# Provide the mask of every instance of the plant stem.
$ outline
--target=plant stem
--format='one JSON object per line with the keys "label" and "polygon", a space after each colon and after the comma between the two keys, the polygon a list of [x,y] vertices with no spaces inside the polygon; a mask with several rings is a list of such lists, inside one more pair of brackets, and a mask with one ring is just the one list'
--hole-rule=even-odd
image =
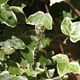
{"label": "plant stem", "polygon": [[[62,43],[59,37],[57,37],[57,38],[59,42],[60,49],[62,54],[64,54],[64,50],[62,44]],[[45,1],[45,0],[44,1],[46,12],[50,14],[49,9]],[[56,35],[58,35],[58,32],[55,26],[54,20],[52,20],[52,24],[55,28],[54,27]]]}
{"label": "plant stem", "polygon": [[65,0],[65,2],[77,13],[80,17],[80,11],[73,6],[68,0]]}

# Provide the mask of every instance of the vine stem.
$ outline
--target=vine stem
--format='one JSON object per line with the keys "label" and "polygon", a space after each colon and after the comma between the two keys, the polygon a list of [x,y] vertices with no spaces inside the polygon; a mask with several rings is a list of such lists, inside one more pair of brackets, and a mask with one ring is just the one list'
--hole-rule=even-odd
{"label": "vine stem", "polygon": [[39,49],[41,38],[43,37],[43,33],[41,34],[42,36],[37,36],[38,38],[38,42],[36,47],[34,51],[34,63],[32,64],[33,68],[34,69],[35,69],[37,61],[37,60]]}
{"label": "vine stem", "polygon": [[73,6],[68,0],[65,0],[65,2],[77,13],[80,17],[80,11]]}
{"label": "vine stem", "polygon": [[[57,37],[57,38],[59,42],[60,49],[62,54],[64,54],[64,50],[62,44],[62,43],[59,37]],[[46,12],[50,14],[49,8],[48,7],[45,1],[46,0],[44,0],[44,4],[45,6]],[[52,20],[52,21],[52,26],[56,27],[55,26],[54,20]],[[58,32],[56,28],[54,28],[55,30],[56,35],[58,35]]]}

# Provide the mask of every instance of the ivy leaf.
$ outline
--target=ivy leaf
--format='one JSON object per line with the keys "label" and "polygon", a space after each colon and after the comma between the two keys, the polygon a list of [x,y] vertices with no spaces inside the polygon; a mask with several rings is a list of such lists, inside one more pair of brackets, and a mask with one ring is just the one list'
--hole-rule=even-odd
{"label": "ivy leaf", "polygon": [[12,36],[11,44],[13,48],[14,47],[16,49],[25,49],[25,45],[23,41],[20,39],[14,36]]}
{"label": "ivy leaf", "polygon": [[13,11],[15,14],[17,18],[18,22],[19,23],[23,23],[21,24],[26,23],[26,17],[22,9],[22,8],[14,6],[11,6],[10,9],[13,10]]}
{"label": "ivy leaf", "polygon": [[61,77],[67,73],[70,72],[69,65],[69,60],[67,56],[65,55],[60,54],[53,56],[52,59],[57,62],[57,69],[58,73],[60,76]]}
{"label": "ivy leaf", "polygon": [[61,24],[61,29],[62,33],[64,33],[66,35],[70,35],[72,22],[70,18],[66,17],[66,19],[65,17]]}
{"label": "ivy leaf", "polygon": [[1,50],[6,54],[11,54],[16,51],[14,50],[16,49],[24,49],[25,47],[25,45],[23,41],[14,36],[12,36],[12,39],[9,39],[3,42],[0,42]]}
{"label": "ivy leaf", "polygon": [[73,22],[72,25],[72,29],[70,33],[70,40],[75,43],[76,42],[80,40],[80,22]]}
{"label": "ivy leaf", "polygon": [[29,64],[32,64],[34,60],[34,57],[31,49],[26,49],[23,51],[21,51],[22,56],[26,59]]}
{"label": "ivy leaf", "polygon": [[18,76],[9,74],[9,72],[7,71],[3,71],[0,75],[0,80],[29,80],[24,76]]}
{"label": "ivy leaf", "polygon": [[20,65],[22,65],[26,67],[28,66],[28,61],[22,58]]}
{"label": "ivy leaf", "polygon": [[69,60],[67,56],[63,54],[60,54],[53,56],[52,59],[57,62],[57,69],[58,73],[60,76],[61,77],[66,74],[72,72],[72,73],[76,73],[79,74],[80,72],[80,67],[78,63],[76,62],[70,62],[69,64]]}
{"label": "ivy leaf", "polygon": [[78,63],[76,62],[70,62],[69,65],[70,65],[70,69],[72,73],[80,74],[80,67]]}
{"label": "ivy leaf", "polygon": [[18,80],[29,80],[24,76],[18,76]]}
{"label": "ivy leaf", "polygon": [[40,44],[39,48],[42,49],[46,47],[47,45],[48,47],[50,43],[50,39],[49,38],[45,38],[43,37],[40,42]]}
{"label": "ivy leaf", "polygon": [[72,18],[72,16],[70,12],[65,11],[61,12],[63,13],[63,18],[67,17]]}
{"label": "ivy leaf", "polygon": [[[13,48],[9,48],[1,47],[2,52],[3,50],[3,54],[7,55],[5,54],[11,54],[15,52],[15,49]],[[2,54],[2,53],[1,53],[1,54]]]}
{"label": "ivy leaf", "polygon": [[0,7],[3,3],[4,4],[8,2],[8,0],[0,0]]}
{"label": "ivy leaf", "polygon": [[10,61],[9,64],[8,72],[12,74],[14,74],[21,75],[21,71],[19,67],[18,68],[18,64],[14,61]]}
{"label": "ivy leaf", "polygon": [[72,22],[70,18],[68,17],[64,18],[64,19],[61,24],[61,29],[62,33],[70,37],[70,40],[74,43],[80,40],[80,22],[79,21],[77,22]]}
{"label": "ivy leaf", "polygon": [[38,61],[36,67],[34,71],[32,71],[32,75],[33,77],[37,77],[37,74],[41,73],[45,71],[45,69],[40,68],[40,63]]}
{"label": "ivy leaf", "polygon": [[5,8],[3,5],[0,10],[0,23],[3,23],[9,26],[10,27],[14,28],[17,24],[17,20],[16,16],[13,11],[9,8]]}
{"label": "ivy leaf", "polygon": [[51,63],[50,58],[49,60],[47,56],[47,58],[42,55],[41,55],[39,59],[39,61],[43,67],[45,65],[50,65]]}
{"label": "ivy leaf", "polygon": [[0,60],[3,61],[4,60],[4,56],[5,56],[3,51],[0,49]]}
{"label": "ivy leaf", "polygon": [[12,39],[9,39],[5,41],[0,43],[0,47],[1,46],[8,49],[9,48],[22,49],[26,48],[25,47],[25,45],[23,41],[14,36],[12,36]]}
{"label": "ivy leaf", "polygon": [[65,0],[50,0],[50,6],[54,5],[52,4],[58,3],[63,1]]}
{"label": "ivy leaf", "polygon": [[50,78],[52,78],[54,74],[55,70],[56,69],[49,69],[48,72],[47,76]]}
{"label": "ivy leaf", "polygon": [[27,24],[29,24],[37,26],[41,25],[45,26],[46,29],[51,30],[52,28],[52,18],[49,13],[45,13],[41,11],[40,11],[36,12],[36,13],[29,16],[27,22]]}
{"label": "ivy leaf", "polygon": [[17,67],[10,66],[8,70],[10,73],[14,74],[21,75],[21,72],[19,68]]}

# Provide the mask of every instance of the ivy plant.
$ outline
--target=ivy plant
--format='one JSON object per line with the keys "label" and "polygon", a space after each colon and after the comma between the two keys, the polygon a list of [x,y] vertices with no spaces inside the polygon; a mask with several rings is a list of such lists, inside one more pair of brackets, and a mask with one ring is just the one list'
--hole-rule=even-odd
{"label": "ivy plant", "polygon": [[80,22],[79,21],[75,22],[72,22],[70,18],[68,17],[67,17],[65,18],[64,19],[61,24],[61,30],[65,35],[69,36],[71,41],[75,43],[76,42],[80,40],[80,30],[79,32],[80,28],[79,25],[80,27]]}
{"label": "ivy plant", "polygon": [[[55,0],[50,0],[50,3],[47,0],[46,1],[43,1],[43,0],[19,0],[19,1],[16,1],[16,0],[0,0],[0,80],[68,80],[69,77],[68,77],[68,73],[73,73],[73,74],[80,74],[80,65],[79,65],[78,61],[71,62],[69,61],[71,59],[66,55],[66,53],[62,54],[62,53],[58,53],[58,51],[55,50],[56,48],[53,49],[53,50],[51,50],[51,42],[56,40],[54,40],[56,34],[53,36],[51,34],[54,34],[54,32],[57,32],[55,28],[55,31],[54,31],[54,27],[56,27],[58,31],[59,30],[59,28],[57,28],[57,25],[61,25],[61,30],[62,32],[60,32],[61,35],[65,34],[67,36],[70,38],[70,41],[72,41],[74,43],[78,42],[80,40],[80,22],[79,21],[75,21],[73,22],[71,19],[74,19],[71,16],[70,17],[66,15],[66,16],[64,14],[68,14],[68,12],[65,12],[64,10],[62,10],[62,13],[59,13],[63,15],[59,15],[59,17],[58,18],[56,17],[57,16],[57,14],[55,14],[56,19],[53,17],[53,14],[54,13],[53,10],[51,9],[51,7],[54,7],[54,5],[56,5],[57,2],[58,4],[61,3],[62,1],[64,1],[63,3],[66,2],[64,0],[57,0],[56,2]],[[38,5],[40,4],[43,4],[44,6],[41,6],[39,7]],[[52,47],[55,47],[55,43],[54,44],[52,43],[53,46]],[[55,26],[53,26],[53,23],[55,23]],[[59,19],[62,19],[63,16],[63,21]],[[58,22],[56,22],[56,20],[59,20]],[[48,10],[48,6],[49,6],[49,10]],[[66,75],[67,75],[67,77],[65,78]],[[53,5],[53,6],[50,6],[50,5]],[[44,9],[44,6],[45,6],[45,9]],[[70,15],[73,15],[69,13]],[[53,19],[54,19],[54,22],[53,22]],[[58,24],[58,22],[59,22],[60,24]],[[57,46],[57,49],[59,50]],[[48,6],[47,6],[48,3]],[[52,12],[52,15],[51,12]],[[57,8],[56,9],[57,10]],[[50,10],[50,12],[49,11]],[[57,23],[57,25],[56,24]]]}

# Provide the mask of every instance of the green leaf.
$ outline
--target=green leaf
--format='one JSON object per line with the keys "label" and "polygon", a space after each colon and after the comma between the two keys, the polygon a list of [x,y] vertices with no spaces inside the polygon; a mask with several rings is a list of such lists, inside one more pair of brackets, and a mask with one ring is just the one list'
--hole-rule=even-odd
{"label": "green leaf", "polygon": [[34,57],[33,52],[30,48],[29,50],[27,49],[23,50],[25,51],[21,51],[22,56],[26,59],[29,64],[32,64],[34,60]]}
{"label": "green leaf", "polygon": [[46,29],[51,30],[52,28],[52,18],[49,13],[44,13],[41,11],[40,11],[36,12],[36,13],[29,16],[27,22],[27,24],[29,24],[37,26],[41,25],[45,26]]}
{"label": "green leaf", "polygon": [[14,74],[21,75],[21,72],[19,68],[18,67],[10,66],[8,70],[10,74],[11,73]]}
{"label": "green leaf", "polygon": [[66,35],[70,35],[72,22],[70,18],[66,17],[66,19],[65,17],[61,24],[61,29],[62,33],[64,33]]}
{"label": "green leaf", "polygon": [[69,64],[69,60],[67,56],[63,54],[60,54],[53,56],[52,59],[57,62],[57,69],[58,73],[60,76],[61,77],[66,74],[72,72],[72,73],[76,73],[79,74],[80,72],[80,67],[78,63],[76,62],[70,62]]}
{"label": "green leaf", "polygon": [[18,64],[14,61],[10,61],[9,64],[8,72],[15,75],[15,74],[20,75],[21,75],[21,71],[19,67],[18,68]]}
{"label": "green leaf", "polygon": [[12,36],[12,39],[9,39],[5,41],[0,43],[0,47],[1,46],[8,49],[9,48],[22,49],[26,48],[25,47],[25,45],[23,41],[14,36]]}
{"label": "green leaf", "polygon": [[11,44],[13,48],[14,47],[16,49],[25,49],[25,45],[23,41],[20,39],[14,36],[12,36]]}
{"label": "green leaf", "polygon": [[23,74],[26,73],[28,77],[29,75],[31,78],[32,74],[31,69],[29,68],[25,69],[23,69]]}
{"label": "green leaf", "polygon": [[16,51],[14,50],[16,49],[25,49],[25,45],[23,41],[14,36],[12,36],[12,39],[9,39],[3,42],[0,42],[1,50],[2,50],[4,54],[11,54]]}
{"label": "green leaf", "polygon": [[49,78],[52,78],[54,74],[55,70],[56,69],[49,69],[48,72],[48,74],[47,74]]}
{"label": "green leaf", "polygon": [[30,37],[32,42],[27,46],[27,47],[33,51],[34,51],[35,47],[36,49],[37,44],[36,43],[38,42],[38,38],[35,36],[31,35]]}
{"label": "green leaf", "polygon": [[3,61],[4,60],[4,56],[5,56],[3,51],[0,49],[0,60]]}
{"label": "green leaf", "polygon": [[80,22],[73,22],[72,25],[72,29],[70,33],[70,40],[75,43],[76,42],[80,40]]}
{"label": "green leaf", "polygon": [[8,0],[0,0],[0,7],[3,3],[4,4],[8,2]]}
{"label": "green leaf", "polygon": [[43,67],[45,65],[50,65],[51,63],[50,59],[47,58],[42,55],[41,55],[39,59],[39,61]]}
{"label": "green leaf", "polygon": [[18,80],[29,80],[24,76],[18,76]]}
{"label": "green leaf", "polygon": [[63,33],[68,36],[69,36],[71,41],[74,43],[80,40],[80,22],[79,21],[75,22],[72,22],[70,18],[66,17],[66,19],[65,17],[61,24],[61,29],[62,33]]}
{"label": "green leaf", "polygon": [[20,64],[21,65],[25,66],[26,68],[28,64],[28,61],[24,59],[23,58]]}
{"label": "green leaf", "polygon": [[3,6],[2,8],[1,6],[0,13],[0,23],[3,23],[9,26],[10,27],[14,28],[15,27],[17,23],[17,19],[15,14],[14,13],[10,8],[6,8]]}
{"label": "green leaf", "polygon": [[69,65],[70,65],[70,69],[72,73],[80,74],[80,68],[79,63],[75,62],[70,62]]}
{"label": "green leaf", "polygon": [[69,65],[69,60],[67,56],[65,55],[60,54],[53,56],[52,59],[57,62],[57,69],[58,73],[60,76],[61,77],[67,73],[70,72]]}
{"label": "green leaf", "polygon": [[40,44],[39,48],[42,49],[46,47],[47,45],[48,47],[50,43],[50,39],[48,38],[43,38],[45,37],[41,38],[40,43]]}
{"label": "green leaf", "polygon": [[7,54],[11,54],[15,52],[15,49],[13,48],[9,48],[1,47],[1,49],[5,55]]}
{"label": "green leaf", "polygon": [[18,22],[19,23],[23,23],[21,24],[26,23],[26,17],[22,9],[22,8],[14,6],[11,6],[10,9],[13,10],[13,11],[15,14],[17,18]]}
{"label": "green leaf", "polygon": [[50,6],[54,5],[52,4],[58,3],[63,1],[65,0],[50,0]]}
{"label": "green leaf", "polygon": [[9,72],[7,71],[3,71],[0,75],[0,80],[9,80],[9,79],[17,76],[14,75],[9,75]]}
{"label": "green leaf", "polygon": [[29,80],[24,76],[18,76],[9,74],[9,72],[7,71],[3,71],[0,75],[0,80]]}
{"label": "green leaf", "polygon": [[63,11],[63,18],[67,17],[72,18],[71,13],[66,11]]}
{"label": "green leaf", "polygon": [[41,68],[40,67],[40,63],[38,61],[36,67],[34,71],[32,71],[32,75],[33,77],[37,77],[38,74],[44,72],[46,70]]}
{"label": "green leaf", "polygon": [[12,77],[7,80],[20,80],[15,76]]}

